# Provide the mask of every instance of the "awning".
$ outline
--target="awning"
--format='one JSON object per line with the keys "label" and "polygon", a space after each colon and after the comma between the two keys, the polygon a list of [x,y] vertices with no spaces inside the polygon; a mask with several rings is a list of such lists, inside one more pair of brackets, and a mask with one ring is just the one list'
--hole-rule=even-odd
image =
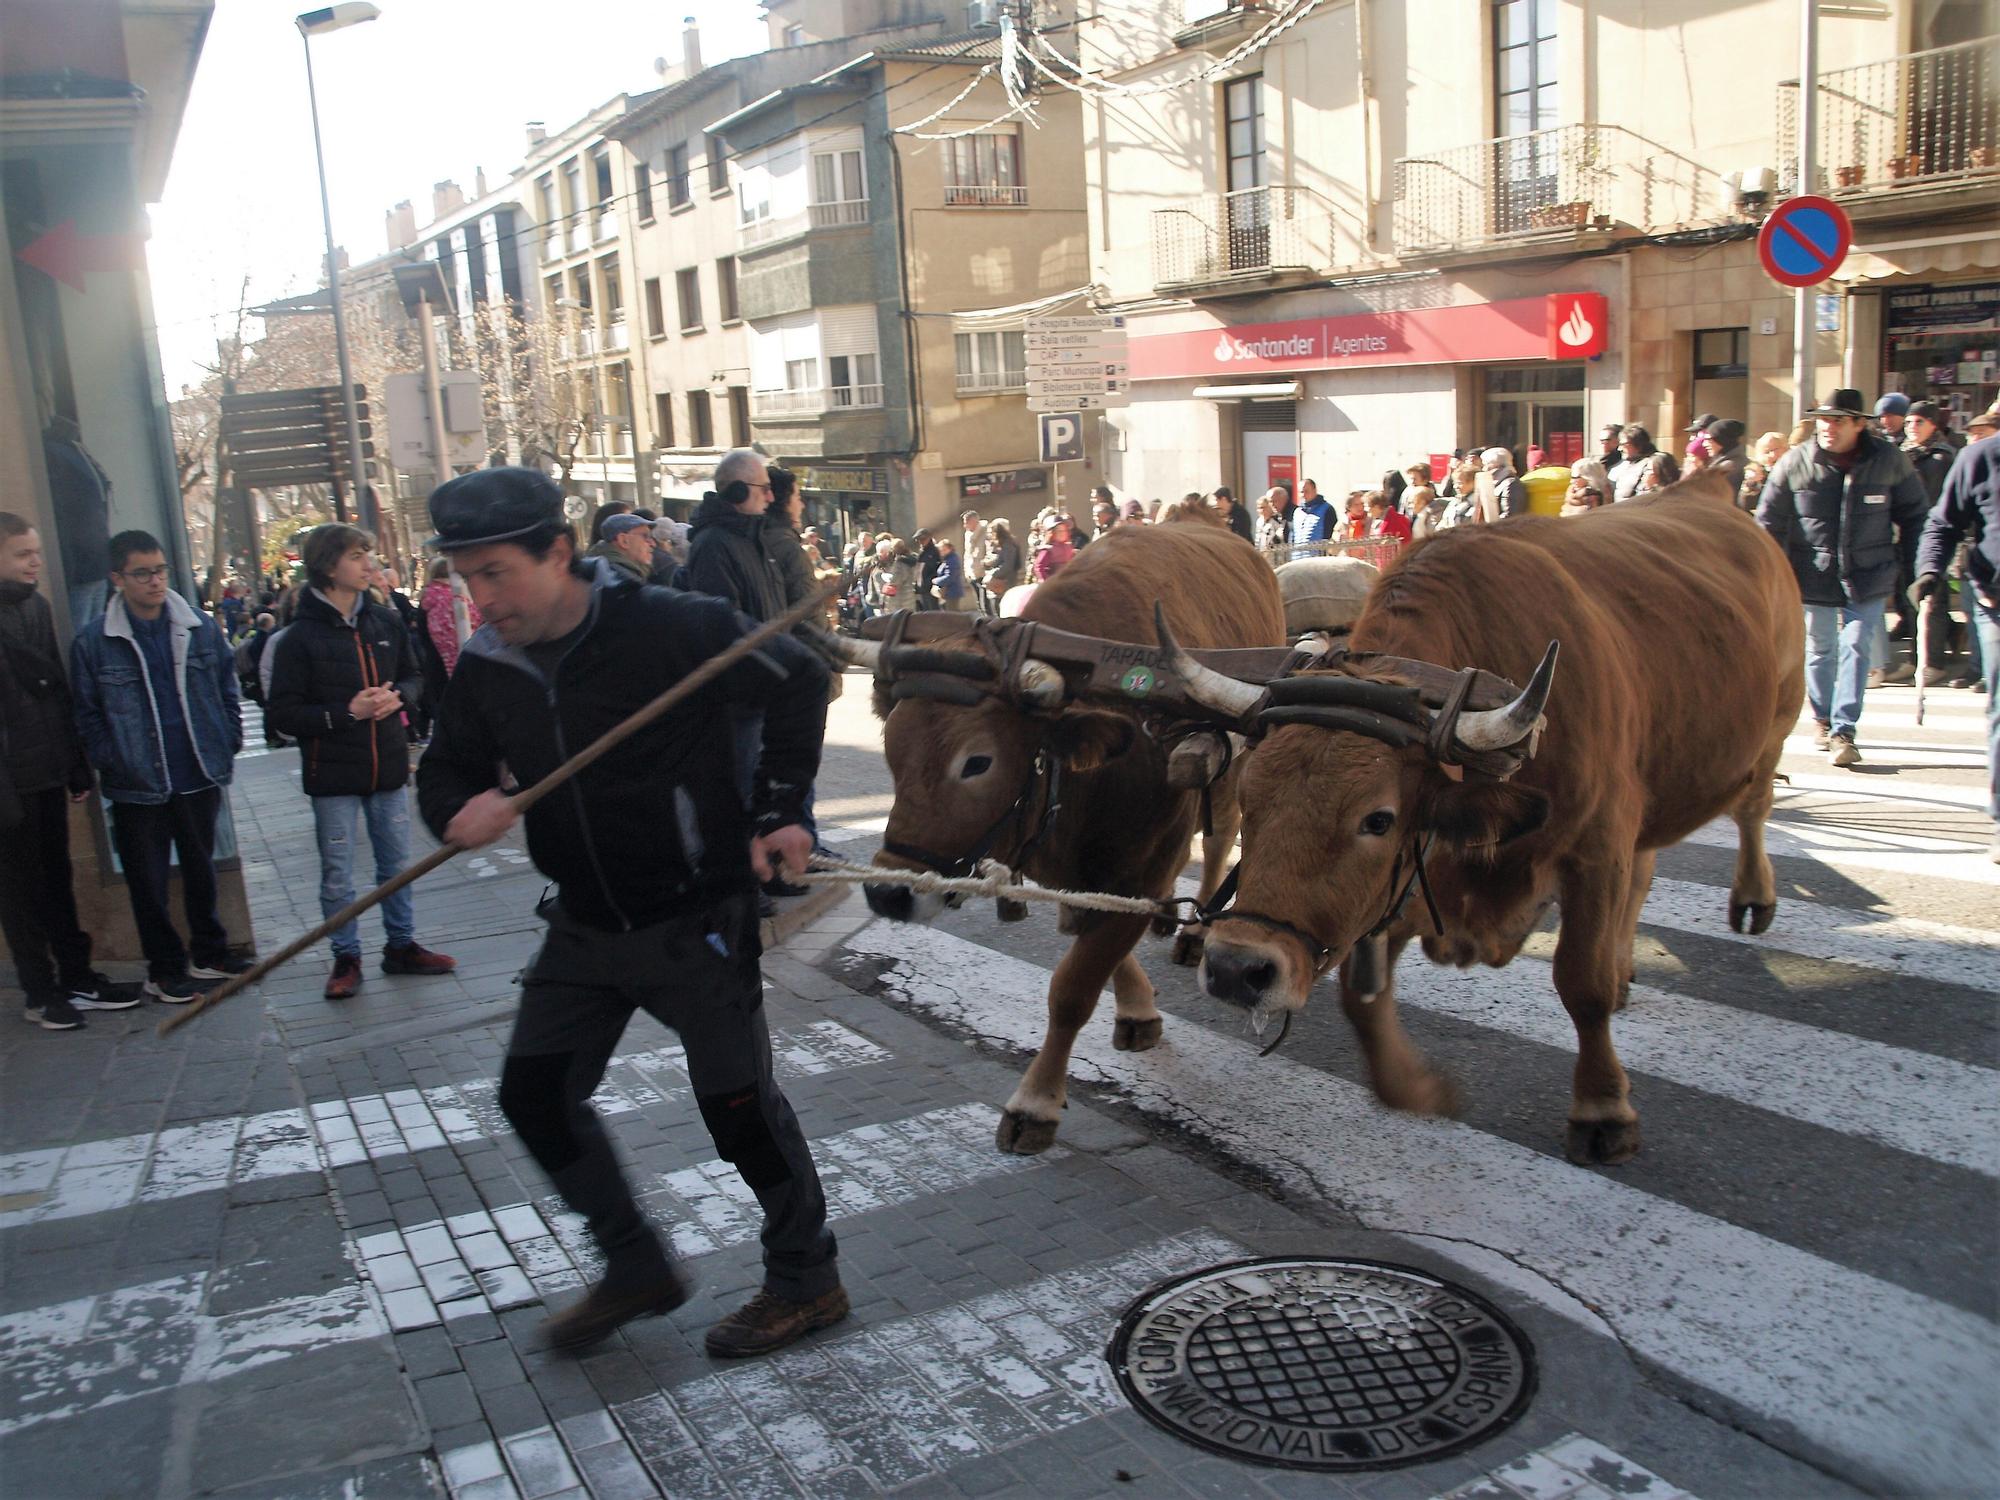
{"label": "awning", "polygon": [[1850,284],[1896,277],[1940,275],[2000,268],[2000,236],[1989,232],[1931,237],[1855,247],[1831,279]]}
{"label": "awning", "polygon": [[1301,382],[1288,381],[1255,384],[1213,385],[1196,386],[1192,395],[1198,399],[1223,400],[1281,400],[1296,399],[1301,392]]}

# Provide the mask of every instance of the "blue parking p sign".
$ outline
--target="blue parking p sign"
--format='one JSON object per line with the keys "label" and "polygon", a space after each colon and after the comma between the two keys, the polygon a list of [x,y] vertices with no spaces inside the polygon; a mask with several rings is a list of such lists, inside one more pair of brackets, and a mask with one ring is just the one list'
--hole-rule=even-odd
{"label": "blue parking p sign", "polygon": [[1050,463],[1081,461],[1084,457],[1081,413],[1044,413],[1039,415],[1039,457],[1041,462]]}

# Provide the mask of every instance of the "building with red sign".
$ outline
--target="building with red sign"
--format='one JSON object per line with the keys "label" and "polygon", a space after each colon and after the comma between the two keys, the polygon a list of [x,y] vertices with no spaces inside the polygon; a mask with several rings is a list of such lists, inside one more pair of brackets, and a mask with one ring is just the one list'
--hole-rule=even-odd
{"label": "building with red sign", "polygon": [[[1756,226],[1795,186],[1794,89],[1744,88],[1742,69],[1710,65],[1765,36],[1769,57],[1796,58],[1798,7],[1775,0],[1619,22],[1558,0],[1375,0],[1362,6],[1106,0],[1075,28],[1082,72],[1040,79],[1084,94],[1092,269],[1101,307],[1128,317],[1132,404],[1102,415],[1109,476],[1119,490],[1151,498],[1229,483],[1250,494],[1296,475],[1337,493],[1452,449],[1539,447],[1552,461],[1594,451],[1603,424],[1637,420],[1677,450],[1697,413],[1737,417],[1755,433],[1792,426],[1793,295],[1758,268]],[[1814,385],[1936,391],[1969,410],[1993,395],[1995,191],[2000,185],[2000,41],[1990,0],[1820,11],[1822,180],[1856,225],[1856,250],[1815,303]]]}

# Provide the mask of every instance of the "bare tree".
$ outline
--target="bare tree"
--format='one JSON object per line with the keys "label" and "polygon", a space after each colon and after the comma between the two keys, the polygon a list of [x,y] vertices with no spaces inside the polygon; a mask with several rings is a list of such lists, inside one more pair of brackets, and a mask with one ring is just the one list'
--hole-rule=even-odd
{"label": "bare tree", "polygon": [[479,364],[483,402],[495,448],[510,450],[523,464],[551,470],[567,494],[576,462],[604,422],[590,371],[567,369],[574,353],[569,340],[582,335],[561,328],[549,318],[533,316],[510,300],[489,304],[480,325]]}

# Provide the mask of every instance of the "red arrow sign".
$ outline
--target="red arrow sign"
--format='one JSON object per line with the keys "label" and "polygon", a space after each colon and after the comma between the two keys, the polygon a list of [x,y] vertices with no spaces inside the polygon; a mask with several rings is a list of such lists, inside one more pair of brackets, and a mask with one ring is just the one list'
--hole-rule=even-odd
{"label": "red arrow sign", "polygon": [[85,291],[84,275],[89,272],[130,271],[142,264],[143,237],[127,234],[85,235],[77,232],[74,220],[65,220],[19,250],[16,258],[81,293]]}

